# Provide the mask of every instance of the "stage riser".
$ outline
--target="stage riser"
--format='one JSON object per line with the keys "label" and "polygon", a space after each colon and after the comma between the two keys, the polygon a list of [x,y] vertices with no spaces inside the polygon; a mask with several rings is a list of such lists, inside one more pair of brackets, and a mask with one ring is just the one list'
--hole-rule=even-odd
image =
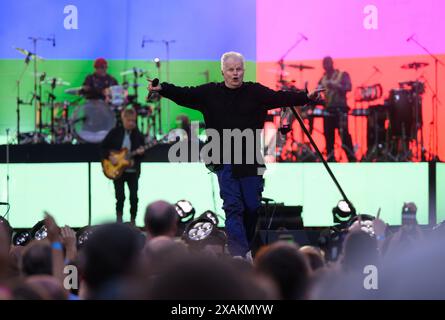
{"label": "stage riser", "polygon": [[[114,219],[115,206],[113,182],[102,175],[100,162],[91,163],[25,163],[9,165],[9,200],[11,204],[9,219],[14,228],[32,227],[42,217],[44,209],[51,212],[60,224],[67,224],[74,227],[80,227],[90,223],[94,224]],[[422,225],[436,220],[435,213],[437,207],[437,221],[442,221],[445,217],[445,164],[411,163],[358,163],[354,164],[331,164],[333,170],[345,191],[360,213],[375,214],[381,207],[381,218],[393,225],[401,224],[401,210],[404,202],[414,201],[418,208],[418,220]],[[269,164],[265,177],[264,197],[272,198],[287,205],[303,205],[304,226],[326,226],[333,225],[331,211],[341,197],[322,165],[318,163]],[[175,202],[181,199],[187,199],[194,205],[198,214],[208,209],[224,215],[216,176],[209,173],[202,163],[156,163],[142,163],[139,193],[139,208],[137,221],[138,225],[143,225],[143,216],[146,204],[159,199]],[[7,199],[6,164],[0,164],[0,202]],[[430,185],[432,165],[435,169],[435,188]],[[125,207],[124,219],[129,220],[129,205],[127,196]],[[3,214],[7,208],[2,206]]]}

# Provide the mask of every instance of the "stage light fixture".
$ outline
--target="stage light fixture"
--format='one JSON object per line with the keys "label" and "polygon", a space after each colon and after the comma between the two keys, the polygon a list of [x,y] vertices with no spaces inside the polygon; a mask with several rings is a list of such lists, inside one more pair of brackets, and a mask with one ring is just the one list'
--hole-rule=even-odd
{"label": "stage light fixture", "polygon": [[31,235],[29,231],[20,231],[22,232],[17,232],[13,237],[13,242],[14,246],[25,246],[32,240]]}
{"label": "stage light fixture", "polygon": [[210,210],[208,210],[201,214],[202,215],[198,218],[206,218],[212,221],[212,223],[216,226],[218,226],[219,221],[218,216],[216,213]]}
{"label": "stage light fixture", "polygon": [[175,205],[176,210],[178,214],[180,222],[184,223],[193,220],[195,214],[195,210],[190,201],[186,200],[179,200]]}
{"label": "stage light fixture", "polygon": [[216,227],[212,220],[207,218],[203,217],[195,220],[188,224],[185,230],[185,240],[188,242],[194,242],[203,241],[209,237],[214,231]]}
{"label": "stage light fixture", "polygon": [[30,234],[32,239],[38,240],[42,240],[46,238],[47,236],[47,229],[43,219],[35,224],[31,230]]}
{"label": "stage light fixture", "polygon": [[87,225],[79,229],[76,233],[77,243],[77,247],[80,248],[86,243],[91,236],[94,231],[94,227],[90,226]]}
{"label": "stage light fixture", "polygon": [[356,209],[352,207],[344,200],[340,200],[335,208],[332,209],[332,211],[334,223],[345,224],[347,224],[352,218],[356,216],[355,210]]}
{"label": "stage light fixture", "polygon": [[348,223],[350,229],[355,223],[359,223],[360,220],[360,229],[363,231],[367,233],[374,238],[375,234],[373,225],[373,221],[375,218],[374,216],[366,214],[361,214],[354,216]]}

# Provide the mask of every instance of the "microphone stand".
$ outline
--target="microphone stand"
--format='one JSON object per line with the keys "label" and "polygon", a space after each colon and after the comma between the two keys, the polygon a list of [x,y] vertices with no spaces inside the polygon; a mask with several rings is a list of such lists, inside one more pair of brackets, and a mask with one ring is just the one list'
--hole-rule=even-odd
{"label": "microphone stand", "polygon": [[[415,37],[410,37],[407,41],[412,41],[429,55],[433,58],[434,62],[435,84],[435,88],[433,94],[432,100],[433,114],[433,118],[431,123],[433,127],[434,135],[434,154],[430,160],[433,161],[440,161],[438,154],[438,125],[437,121],[438,107],[438,65],[440,64],[445,67],[445,63],[442,61],[414,38]],[[431,154],[431,149],[430,152]]]}
{"label": "microphone stand", "polygon": [[48,95],[48,101],[50,106],[51,114],[51,143],[55,143],[56,141],[55,130],[54,121],[55,121],[54,117],[54,113],[55,109],[54,106],[54,102],[56,99],[56,95],[55,97],[54,92],[56,85],[57,78],[53,78],[51,84],[51,91]]}
{"label": "microphone stand", "polygon": [[36,134],[37,130],[37,112],[39,112],[39,136],[37,140],[41,139],[40,138],[41,133],[42,129],[41,116],[41,97],[37,95],[37,69],[38,71],[37,64],[37,58],[38,60],[37,51],[37,42],[40,41],[49,41],[53,43],[53,46],[55,46],[55,38],[49,38],[37,37],[29,36],[28,39],[32,41],[33,45],[33,51],[34,59],[33,63],[34,75],[34,91],[33,98],[35,99],[34,102],[35,129],[34,130]]}
{"label": "microphone stand", "polygon": [[[167,82],[170,82],[170,46],[171,44],[176,42],[176,40],[155,40],[147,38],[144,34],[142,41],[142,49],[145,45],[145,43],[162,43],[165,45],[166,53],[166,78]],[[170,122],[170,113],[169,102],[167,99],[167,104],[166,108],[167,114],[167,123],[169,126]],[[159,125],[159,133],[162,134],[161,125]],[[160,118],[160,114],[159,112],[159,116]]]}
{"label": "microphone stand", "polygon": [[290,108],[295,117],[298,121],[302,129],[309,140],[312,146],[316,152],[319,159],[320,159],[331,178],[339,191],[343,198],[343,200],[347,202],[350,208],[352,213],[355,215],[356,212],[354,207],[346,195],[338,181],[333,173],[330,168],[327,162],[324,158],[322,154],[316,144],[311,135],[307,129],[304,123],[304,121],[296,110],[295,107]]}
{"label": "microphone stand", "polygon": [[6,196],[7,210],[3,217],[5,217],[8,221],[9,219],[9,212],[10,208],[9,199],[9,161],[10,163],[9,154],[9,129],[10,128],[6,129],[6,174]]}

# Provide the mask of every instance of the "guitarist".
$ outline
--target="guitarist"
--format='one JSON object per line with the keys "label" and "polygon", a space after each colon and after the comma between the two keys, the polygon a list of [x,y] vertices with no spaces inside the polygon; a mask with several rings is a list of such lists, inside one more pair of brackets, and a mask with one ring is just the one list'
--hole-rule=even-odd
{"label": "guitarist", "polygon": [[134,226],[137,213],[138,197],[138,182],[140,174],[140,164],[144,151],[145,138],[141,132],[137,129],[137,113],[132,107],[121,111],[121,117],[123,126],[117,126],[109,132],[101,144],[102,156],[103,160],[107,158],[115,165],[118,160],[110,154],[110,151],[126,148],[132,151],[136,151],[136,155],[133,159],[133,165],[124,171],[122,176],[114,180],[116,203],[116,208],[117,222],[122,222],[123,216],[123,210],[125,198],[125,182],[127,183],[130,193],[130,210],[131,222]]}

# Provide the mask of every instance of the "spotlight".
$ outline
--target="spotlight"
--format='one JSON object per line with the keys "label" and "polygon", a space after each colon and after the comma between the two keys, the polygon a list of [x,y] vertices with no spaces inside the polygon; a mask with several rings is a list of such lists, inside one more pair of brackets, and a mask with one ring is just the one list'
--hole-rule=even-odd
{"label": "spotlight", "polygon": [[366,214],[361,214],[354,216],[348,223],[350,229],[355,223],[359,223],[360,220],[360,229],[365,232],[369,234],[370,236],[374,237],[375,235],[373,227],[373,221],[376,217]]}
{"label": "spotlight", "polygon": [[192,205],[188,200],[179,200],[175,205],[176,210],[178,214],[180,222],[185,223],[189,221],[193,220],[195,214],[195,210]]}
{"label": "spotlight", "polygon": [[204,218],[199,218],[189,224],[188,225],[185,230],[184,235],[186,242],[198,242],[206,240],[216,229],[216,227],[212,220],[202,217]]}
{"label": "spotlight", "polygon": [[15,234],[13,238],[13,242],[14,246],[25,246],[32,240],[31,235],[29,231],[23,231]]}
{"label": "spotlight", "polygon": [[77,243],[77,247],[80,248],[86,243],[91,236],[94,230],[94,227],[90,226],[87,225],[79,229],[76,233]]}
{"label": "spotlight", "polygon": [[344,200],[340,200],[335,208],[332,209],[332,211],[334,223],[345,224],[349,222],[352,218],[356,216],[355,208],[347,202]]}
{"label": "spotlight", "polygon": [[31,230],[30,235],[31,235],[31,239],[42,240],[46,238],[47,236],[47,229],[45,225],[44,220],[40,220],[42,221],[37,222]]}
{"label": "spotlight", "polygon": [[214,225],[214,226],[218,226],[219,220],[217,214],[210,210],[208,210],[204,212],[199,218],[206,218],[210,220],[211,220]]}

